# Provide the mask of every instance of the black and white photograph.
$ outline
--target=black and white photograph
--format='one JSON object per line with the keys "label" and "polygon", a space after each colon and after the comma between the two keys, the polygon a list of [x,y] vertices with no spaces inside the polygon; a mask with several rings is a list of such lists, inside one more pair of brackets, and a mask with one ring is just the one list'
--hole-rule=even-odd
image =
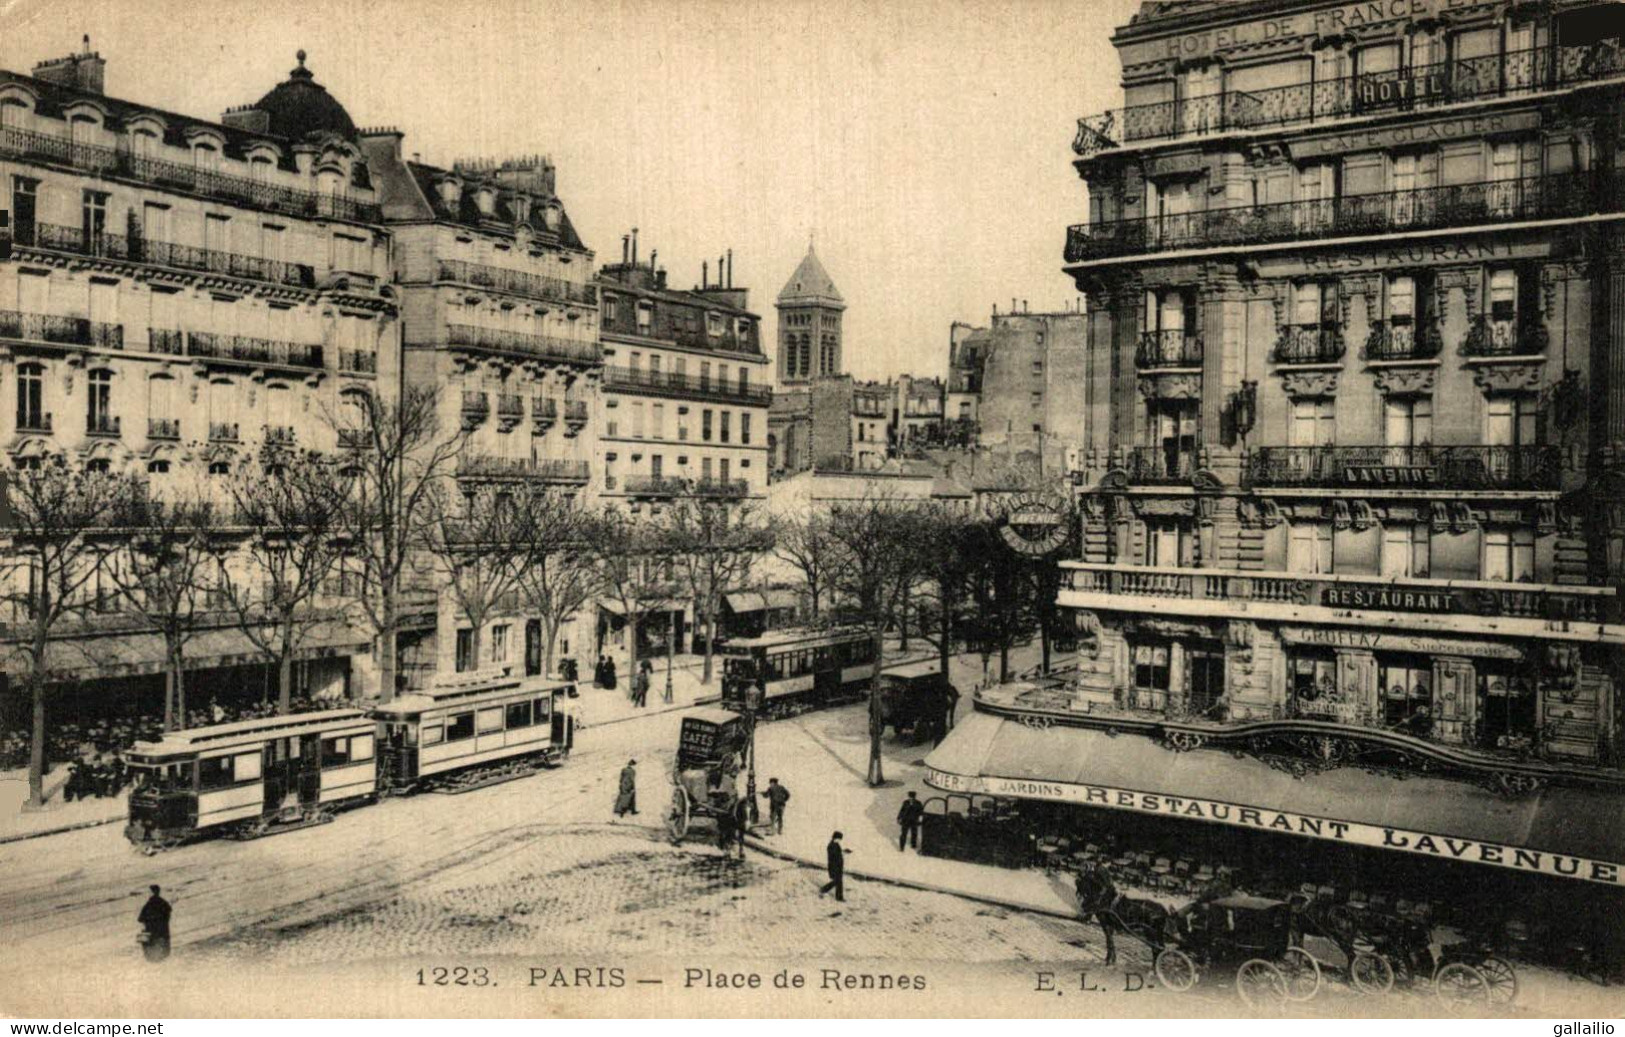
{"label": "black and white photograph", "polygon": [[1137,1019],[1165,1034],[1193,1018],[1565,1021],[1558,1035],[1608,1035],[1625,1002],[1625,0],[450,0],[0,0],[0,1015],[10,1019]]}

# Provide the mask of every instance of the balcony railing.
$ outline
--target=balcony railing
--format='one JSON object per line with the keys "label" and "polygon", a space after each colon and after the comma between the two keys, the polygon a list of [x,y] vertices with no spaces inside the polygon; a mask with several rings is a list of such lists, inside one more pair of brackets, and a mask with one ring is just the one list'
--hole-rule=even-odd
{"label": "balcony railing", "polygon": [[766,406],[771,400],[772,392],[768,386],[752,384],[741,385],[735,381],[701,377],[669,371],[654,372],[620,366],[605,365],[603,383],[610,388],[645,391],[657,395],[681,395]]}
{"label": "balcony railing", "polygon": [[1328,607],[1341,610],[1412,611],[1497,617],[1602,622],[1616,621],[1621,613],[1616,589],[1486,581],[1383,577],[1373,574],[1308,574],[1220,569],[1195,569],[1065,562],[1069,590],[1079,593],[1186,600],[1225,600]]}
{"label": "balcony railing", "polygon": [[178,440],[180,436],[180,420],[172,418],[148,418],[147,436],[148,440]]}
{"label": "balcony railing", "polygon": [[123,326],[81,318],[50,315],[6,310],[0,310],[0,338],[65,345],[121,350],[124,345]]}
{"label": "balcony railing", "polygon": [[597,342],[580,342],[555,336],[539,335],[460,324],[452,324],[447,326],[447,344],[454,347],[475,348],[533,356],[556,361],[581,364],[598,364],[603,359]]}
{"label": "balcony railing", "polygon": [[538,433],[544,432],[558,420],[558,408],[557,401],[550,397],[537,396],[532,399],[531,411],[534,431]]}
{"label": "balcony railing", "polygon": [[524,412],[524,401],[522,395],[503,393],[498,395],[497,402],[497,411],[498,415],[522,417]]}
{"label": "balcony railing", "polygon": [[1430,321],[1397,324],[1379,320],[1372,323],[1363,350],[1364,358],[1368,361],[1419,360],[1436,358],[1442,350],[1442,337],[1437,323]]}
{"label": "balcony railing", "polygon": [[265,364],[308,369],[322,369],[324,365],[324,348],[320,345],[306,344],[208,332],[191,331],[186,334],[186,351],[188,356],[219,360],[226,360],[255,364]]}
{"label": "balcony railing", "polygon": [[106,414],[95,414],[87,416],[86,434],[91,436],[116,437],[121,435],[121,421],[119,417]]}
{"label": "balcony railing", "polygon": [[53,417],[51,413],[21,413],[17,420],[17,428],[19,432],[49,433],[53,431]]}
{"label": "balcony railing", "polygon": [[185,354],[185,333],[176,329],[165,329],[149,328],[149,352],[162,355],[181,356]]}
{"label": "balcony railing", "polygon": [[1461,352],[1464,356],[1479,357],[1530,356],[1544,354],[1548,344],[1548,333],[1543,323],[1537,318],[1497,320],[1489,315],[1479,315],[1472,323],[1461,345]]}
{"label": "balcony railing", "polygon": [[1261,244],[1336,237],[1380,235],[1531,220],[1567,218],[1597,212],[1619,210],[1625,202],[1625,191],[1599,174],[1584,172],[1420,188],[1250,206],[1222,207],[1181,214],[1132,218],[1069,226],[1064,259],[1070,263],[1175,250]]}
{"label": "balcony railing", "polygon": [[297,287],[312,287],[315,282],[314,270],[310,265],[286,262],[96,230],[88,228],[34,222],[19,224],[14,239],[16,244],[78,254],[224,275]]}
{"label": "balcony railing", "polygon": [[1266,447],[1251,452],[1244,477],[1249,487],[1374,487],[1467,490],[1555,490],[1561,488],[1561,449],[1554,446],[1425,446],[1366,446]]}
{"label": "balcony railing", "polygon": [[508,479],[530,479],[555,482],[586,483],[590,478],[589,463],[584,460],[549,458],[504,457],[487,455],[464,455],[459,457],[457,470],[459,476],[475,478]]}
{"label": "balcony railing", "polygon": [[155,158],[139,157],[124,149],[77,143],[66,137],[9,128],[0,130],[0,154],[66,166],[102,175],[120,176],[253,207],[275,210],[295,215],[336,218],[358,222],[379,222],[379,206],[343,195],[327,195],[252,178],[237,176]]}
{"label": "balcony railing", "polygon": [[1344,357],[1345,349],[1341,328],[1334,324],[1322,323],[1290,324],[1281,326],[1271,359],[1274,363],[1285,364],[1336,363]]}
{"label": "balcony railing", "polygon": [[1528,50],[1247,92],[1237,91],[1131,106],[1079,120],[1073,150],[1082,157],[1126,144],[1230,131],[1306,124],[1344,117],[1429,108],[1474,100],[1537,93],[1625,75],[1625,53],[1600,42],[1583,46]]}
{"label": "balcony railing", "polygon": [[211,422],[209,428],[209,441],[235,443],[239,441],[239,423]]}
{"label": "balcony railing", "polygon": [[741,479],[702,479],[692,484],[692,493],[696,496],[728,498],[742,497],[748,494],[748,481]]}
{"label": "balcony railing", "polygon": [[1174,484],[1190,482],[1196,471],[1196,454],[1192,451],[1182,451],[1160,446],[1143,446],[1134,448],[1127,455],[1129,481],[1138,484]]}
{"label": "balcony railing", "polygon": [[264,437],[267,444],[277,446],[285,446],[292,445],[295,439],[295,430],[293,426],[277,425],[267,425],[264,430]]}
{"label": "balcony railing", "polygon": [[341,349],[338,354],[338,360],[339,370],[356,373],[377,373],[377,355],[374,351],[363,350]]}
{"label": "balcony railing", "polygon": [[490,403],[486,393],[475,391],[464,391],[462,395],[461,410],[461,426],[467,432],[486,422],[490,412]]}
{"label": "balcony railing", "polygon": [[342,428],[337,430],[337,442],[340,450],[363,450],[369,445],[370,441],[368,434],[362,429],[348,429]]}
{"label": "balcony railing", "polygon": [[1187,333],[1181,329],[1142,332],[1136,354],[1136,365],[1142,369],[1155,369],[1200,367],[1203,362],[1203,341],[1200,336]]}
{"label": "balcony railing", "polygon": [[625,491],[631,495],[669,497],[687,494],[689,487],[689,480],[668,476],[641,476],[635,475],[626,477],[624,484]]}
{"label": "balcony railing", "polygon": [[489,287],[543,300],[591,305],[596,301],[596,289],[594,285],[577,283],[560,278],[460,260],[439,260],[438,265],[438,279]]}

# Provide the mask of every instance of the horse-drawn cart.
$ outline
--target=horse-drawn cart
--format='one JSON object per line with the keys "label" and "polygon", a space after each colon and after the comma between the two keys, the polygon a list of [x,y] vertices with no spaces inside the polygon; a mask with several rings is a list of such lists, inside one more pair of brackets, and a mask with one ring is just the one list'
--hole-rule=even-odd
{"label": "horse-drawn cart", "polygon": [[707,821],[714,825],[722,823],[724,816],[732,817],[739,806],[738,778],[748,738],[747,720],[743,715],[720,709],[701,709],[683,717],[674,772],[672,801],[667,816],[667,826],[673,843],[680,843],[697,821]]}

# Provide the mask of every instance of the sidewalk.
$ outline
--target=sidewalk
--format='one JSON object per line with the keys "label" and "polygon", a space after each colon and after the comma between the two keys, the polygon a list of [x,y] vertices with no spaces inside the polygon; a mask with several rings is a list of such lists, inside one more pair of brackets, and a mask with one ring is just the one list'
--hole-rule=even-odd
{"label": "sidewalk", "polygon": [[757,733],[758,790],[774,776],[792,792],[782,836],[758,835],[749,840],[756,849],[792,857],[823,872],[830,833],[840,829],[849,854],[846,872],[849,879],[886,881],[1069,918],[1078,917],[1071,882],[1033,869],[1011,869],[919,855],[913,848],[899,853],[896,811],[910,789],[925,799],[934,793],[924,785],[923,759],[933,747],[929,740],[913,746],[887,737],[883,743],[885,785],[877,789],[867,785],[868,737],[864,711],[851,709],[806,715],[761,726]]}
{"label": "sidewalk", "polygon": [[61,764],[45,777],[46,804],[37,810],[27,810],[28,786],[26,769],[0,773],[0,844],[80,828],[121,821],[127,816],[127,792],[114,797],[82,799],[70,803],[64,801],[61,790],[68,777],[67,765]]}

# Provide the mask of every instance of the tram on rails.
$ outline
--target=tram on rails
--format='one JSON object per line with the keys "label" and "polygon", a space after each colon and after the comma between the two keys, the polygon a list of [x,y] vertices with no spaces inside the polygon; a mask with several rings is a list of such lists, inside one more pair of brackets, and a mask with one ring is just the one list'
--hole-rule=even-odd
{"label": "tram on rails", "polygon": [[793,715],[856,700],[875,673],[876,659],[873,643],[866,629],[849,627],[829,630],[789,629],[774,630],[753,638],[728,639],[719,646],[723,661],[722,706],[735,711],[745,711],[747,690],[754,684],[763,689],[762,717],[768,719]]}
{"label": "tram on rails", "polygon": [[575,717],[559,707],[559,699],[573,691],[574,682],[512,677],[503,670],[440,676],[430,688],[369,709],[342,708],[233,722],[169,733],[157,742],[139,742],[125,755],[136,781],[130,796],[126,839],[149,853],[215,834],[247,839],[330,821],[338,811],[368,805],[383,795],[428,790],[458,792],[520,777],[563,761],[574,743]]}

